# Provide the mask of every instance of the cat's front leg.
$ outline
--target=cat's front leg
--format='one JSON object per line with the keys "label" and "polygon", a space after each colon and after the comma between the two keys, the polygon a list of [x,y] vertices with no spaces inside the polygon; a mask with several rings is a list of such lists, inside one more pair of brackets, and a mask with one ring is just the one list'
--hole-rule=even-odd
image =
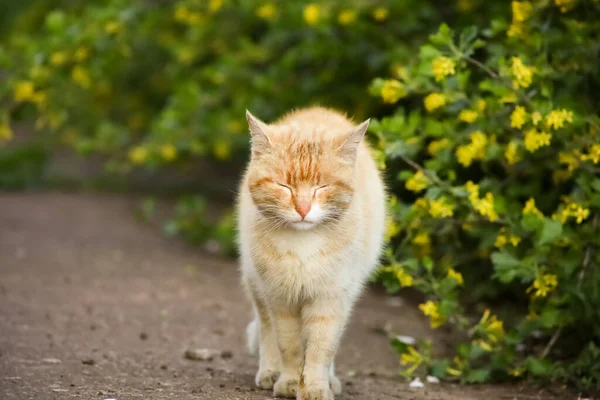
{"label": "cat's front leg", "polygon": [[255,319],[248,327],[248,342],[251,353],[255,353],[258,349],[259,357],[259,367],[255,381],[257,386],[262,389],[272,389],[280,374],[280,355],[276,337],[275,328],[264,298],[255,290],[251,284],[248,284],[249,291],[252,295],[254,301],[255,311]]}
{"label": "cat's front leg", "polygon": [[341,388],[337,379],[333,374],[332,364],[337,351],[343,330],[349,315],[349,304],[341,298],[322,298],[305,305],[302,310],[303,334],[306,341],[306,347],[304,365],[297,400],[334,400],[334,391],[338,394]]}
{"label": "cat's front leg", "polygon": [[281,356],[281,374],[274,386],[274,395],[278,397],[296,398],[298,386],[302,365],[303,349],[301,339],[301,317],[299,308],[286,305],[277,305],[272,308],[273,318],[278,343]]}

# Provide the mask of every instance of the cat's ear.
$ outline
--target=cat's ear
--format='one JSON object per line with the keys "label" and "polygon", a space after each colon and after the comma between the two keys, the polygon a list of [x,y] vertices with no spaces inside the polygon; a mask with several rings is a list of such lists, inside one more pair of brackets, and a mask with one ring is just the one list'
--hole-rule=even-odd
{"label": "cat's ear", "polygon": [[246,111],[246,116],[248,123],[249,129],[251,136],[251,146],[253,155],[259,155],[266,151],[270,147],[273,145],[268,135],[268,125],[263,122],[250,113],[247,109]]}
{"label": "cat's ear", "polygon": [[358,147],[362,140],[363,140],[370,123],[370,119],[366,120],[354,128],[346,135],[344,140],[340,147],[340,149],[342,156],[353,162],[355,161]]}

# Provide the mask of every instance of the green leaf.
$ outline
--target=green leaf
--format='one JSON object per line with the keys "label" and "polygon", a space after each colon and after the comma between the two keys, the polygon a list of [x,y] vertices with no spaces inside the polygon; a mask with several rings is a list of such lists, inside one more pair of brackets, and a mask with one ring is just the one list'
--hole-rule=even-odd
{"label": "green leaf", "polygon": [[525,366],[529,372],[533,375],[538,376],[547,376],[552,372],[553,366],[552,362],[548,360],[544,359],[539,359],[535,357],[531,356],[525,360]]}
{"label": "green leaf", "polygon": [[491,258],[494,265],[495,274],[501,282],[506,283],[510,282],[520,275],[519,272],[523,265],[521,261],[517,259],[513,256],[503,251],[501,251],[492,253]]}
{"label": "green leaf", "polygon": [[558,221],[552,220],[545,217],[543,226],[540,237],[538,243],[540,245],[551,243],[562,235],[563,229],[562,224]]}
{"label": "green leaf", "polygon": [[470,26],[466,28],[461,32],[460,40],[460,44],[462,48],[469,46],[471,42],[475,39],[478,33],[478,30],[476,26]]}
{"label": "green leaf", "polygon": [[489,377],[491,372],[489,369],[476,369],[468,372],[468,373],[463,380],[467,383],[482,383],[488,380]]}

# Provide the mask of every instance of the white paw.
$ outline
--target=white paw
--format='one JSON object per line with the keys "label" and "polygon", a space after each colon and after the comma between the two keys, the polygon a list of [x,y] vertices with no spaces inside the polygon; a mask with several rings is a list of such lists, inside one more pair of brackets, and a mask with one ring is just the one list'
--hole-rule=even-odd
{"label": "white paw", "polygon": [[279,377],[279,371],[268,369],[263,370],[259,370],[256,376],[256,380],[255,381],[257,386],[262,389],[272,389],[275,383]]}
{"label": "white paw", "polygon": [[329,378],[329,382],[330,388],[333,392],[336,395],[341,393],[342,391],[342,385],[339,379],[334,375],[330,375]]}
{"label": "white paw", "polygon": [[274,396],[277,397],[291,398],[295,398],[298,390],[298,379],[287,376],[281,376],[274,386]]}
{"label": "white paw", "polygon": [[305,387],[299,391],[297,396],[297,400],[335,400],[333,391],[328,387],[322,388],[324,387]]}

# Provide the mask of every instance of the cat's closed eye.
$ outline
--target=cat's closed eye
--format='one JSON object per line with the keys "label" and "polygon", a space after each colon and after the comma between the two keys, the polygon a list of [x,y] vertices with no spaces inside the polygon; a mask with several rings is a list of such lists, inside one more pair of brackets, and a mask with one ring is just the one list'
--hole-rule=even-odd
{"label": "cat's closed eye", "polygon": [[289,194],[293,194],[293,192],[292,188],[284,184],[278,183],[277,184],[278,186],[287,190],[291,193]]}

